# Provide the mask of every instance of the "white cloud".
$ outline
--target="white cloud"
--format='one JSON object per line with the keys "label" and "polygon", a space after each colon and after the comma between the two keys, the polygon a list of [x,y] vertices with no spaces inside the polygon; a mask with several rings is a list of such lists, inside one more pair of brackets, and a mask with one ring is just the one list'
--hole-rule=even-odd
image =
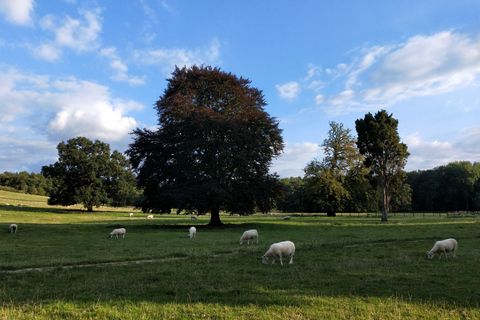
{"label": "white cloud", "polygon": [[49,61],[54,61],[60,59],[61,55],[61,51],[58,47],[53,44],[51,44],[43,43],[37,47],[33,50],[33,54],[36,58]]}
{"label": "white cloud", "polygon": [[[2,134],[0,137],[0,148],[2,152],[0,155],[0,166],[4,172],[20,172],[24,171],[31,172],[40,172],[42,166],[54,163],[57,159],[56,144],[52,142],[46,141],[37,136],[35,138],[21,139],[15,134]],[[14,128],[14,131],[21,130],[25,129],[20,127],[18,128]]]}
{"label": "white cloud", "polygon": [[332,78],[324,85],[327,89],[340,86],[344,88],[338,93],[325,96],[322,105],[329,114],[345,114],[351,112],[376,110],[387,107],[398,102],[421,96],[432,96],[445,93],[474,84],[480,73],[480,58],[479,35],[473,37],[467,34],[445,31],[429,36],[415,36],[396,46],[375,46],[360,50],[361,55],[353,58],[351,65],[340,64],[334,69],[326,69],[326,74]]}
{"label": "white cloud", "polygon": [[412,168],[425,170],[430,169],[456,161],[480,161],[480,132],[480,127],[473,127],[464,129],[458,141],[451,142],[431,141],[424,141],[417,132],[406,137],[404,141],[407,144],[410,155],[407,162],[406,170],[408,171]]}
{"label": "white cloud", "polygon": [[298,82],[291,82],[281,85],[276,85],[276,87],[280,94],[280,97],[286,99],[293,99],[299,94],[300,90],[300,86]]}
{"label": "white cloud", "polygon": [[287,141],[283,154],[279,158],[272,161],[271,172],[277,172],[281,178],[304,176],[304,172],[303,170],[309,162],[323,154],[321,148],[318,144],[309,142],[295,143],[290,145]]}
{"label": "white cloud", "polygon": [[153,65],[159,66],[165,74],[169,74],[175,69],[175,65],[181,68],[185,66],[188,68],[194,65],[200,65],[204,64],[209,65],[215,65],[219,63],[220,53],[220,45],[218,39],[214,39],[207,48],[198,48],[193,50],[185,49],[167,49],[145,50],[138,50],[134,51],[134,60],[142,64],[150,66]]}
{"label": "white cloud", "polygon": [[66,80],[58,80],[52,83],[52,89],[60,91],[49,95],[51,95],[50,102],[57,110],[55,116],[49,122],[47,127],[48,133],[59,140],[63,140],[67,137],[84,136],[106,141],[116,141],[121,139],[135,128],[138,124],[133,118],[124,116],[128,111],[142,108],[139,104],[132,101],[117,100],[112,98],[108,88],[88,81],[81,81],[74,79],[68,79]]}
{"label": "white cloud", "polygon": [[0,0],[0,14],[2,14],[6,17],[7,21],[20,25],[32,25],[32,20],[31,15],[33,11],[34,0]]}
{"label": "white cloud", "polygon": [[140,77],[134,76],[128,74],[128,69],[127,65],[123,62],[119,56],[117,55],[116,48],[112,47],[108,47],[110,48],[105,48],[100,51],[100,54],[110,60],[110,68],[114,71],[114,75],[111,78],[112,80],[121,82],[125,82],[132,86],[141,85],[145,84],[145,76]]}
{"label": "white cloud", "polygon": [[352,100],[355,96],[356,95],[355,91],[351,90],[345,90],[337,95],[329,98],[328,101],[329,104],[337,105],[341,105],[348,104],[350,100]]}
{"label": "white cloud", "polygon": [[370,76],[371,82],[380,90],[378,94],[369,98],[383,102],[390,100],[403,100],[414,96],[433,95],[446,92],[470,84],[480,72],[480,51],[477,40],[473,40],[466,35],[447,32],[442,32],[429,37],[419,36],[411,38],[398,49],[387,55],[372,72]]}
{"label": "white cloud", "polygon": [[[68,140],[77,136],[84,136],[90,139],[98,139],[107,143],[115,143],[128,140],[128,134],[139,124],[135,119],[126,115],[133,110],[140,110],[144,106],[134,101],[113,98],[107,87],[92,82],[79,80],[74,78],[58,79],[46,76],[23,74],[13,69],[7,70],[0,68],[0,113],[2,117],[0,127],[0,135],[5,143],[9,139],[14,139],[20,144],[26,144],[30,140],[49,145]],[[8,145],[0,145],[0,149],[7,151],[12,147]]]}
{"label": "white cloud", "polygon": [[53,32],[54,38],[46,41],[32,50],[37,57],[52,61],[60,58],[62,48],[68,48],[78,52],[91,51],[99,48],[98,36],[102,28],[101,21],[102,23],[101,11],[99,8],[91,11],[85,10],[79,10],[80,19],[77,19],[67,16],[61,19],[52,15],[47,15],[40,20],[40,25],[42,29]]}

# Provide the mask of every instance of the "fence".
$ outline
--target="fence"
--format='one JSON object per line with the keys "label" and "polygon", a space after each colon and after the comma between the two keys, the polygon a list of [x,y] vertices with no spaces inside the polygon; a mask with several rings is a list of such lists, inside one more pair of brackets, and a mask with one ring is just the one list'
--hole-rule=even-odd
{"label": "fence", "polygon": [[[441,217],[464,216],[471,215],[469,216],[476,215],[480,215],[480,211],[455,211],[453,212],[391,212],[387,215],[390,217]],[[335,215],[337,216],[344,217],[376,217],[380,218],[382,213],[364,213],[366,212],[358,213],[350,213],[340,212]],[[291,216],[328,216],[324,213],[292,213]],[[279,214],[282,215],[282,213]]]}

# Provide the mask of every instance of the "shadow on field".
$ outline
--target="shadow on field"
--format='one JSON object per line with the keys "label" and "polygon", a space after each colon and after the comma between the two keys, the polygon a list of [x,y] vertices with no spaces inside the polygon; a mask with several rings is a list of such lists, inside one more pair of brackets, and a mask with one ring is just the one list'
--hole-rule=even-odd
{"label": "shadow on field", "polygon": [[[49,270],[12,273],[0,272],[0,299],[19,306],[32,303],[38,305],[54,301],[93,303],[97,301],[110,301],[114,304],[151,302],[180,304],[199,303],[210,303],[228,306],[310,306],[326,299],[391,299],[419,304],[429,303],[439,308],[454,309],[459,307],[478,308],[478,265],[480,258],[478,251],[478,223],[450,222],[446,223],[386,224],[353,223],[347,219],[306,219],[304,224],[286,223],[280,221],[228,223],[218,229],[206,226],[207,220],[177,220],[169,222],[158,219],[148,220],[144,218],[105,218],[98,214],[96,220],[56,224],[54,215],[47,223],[19,223],[18,234],[0,233],[0,270],[13,270],[48,266]],[[272,242],[292,239],[297,249],[292,263],[262,265],[261,258]],[[433,246],[434,241],[446,234],[455,236],[459,242],[458,259],[428,259],[425,252]],[[238,241],[243,231],[252,228],[259,230],[259,243],[239,245]],[[125,238],[108,238],[109,233],[117,227],[125,227],[127,231]],[[197,238],[188,238],[188,228],[193,225],[197,228]]]}

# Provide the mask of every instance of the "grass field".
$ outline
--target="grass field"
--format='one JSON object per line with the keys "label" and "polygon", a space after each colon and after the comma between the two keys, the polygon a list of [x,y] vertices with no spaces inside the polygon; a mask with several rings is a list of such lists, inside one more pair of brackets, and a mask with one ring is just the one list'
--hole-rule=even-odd
{"label": "grass field", "polygon": [[[207,228],[209,216],[201,216],[197,222],[184,215],[163,215],[147,221],[146,215],[128,208],[117,209],[101,208],[93,213],[85,213],[80,206],[72,208],[50,207],[46,205],[47,198],[0,191],[0,319],[403,319],[480,319],[479,235],[480,218],[474,216],[458,217],[437,216],[391,217],[389,223],[381,224],[379,218],[348,216],[330,218],[319,216],[294,216],[291,221],[282,221],[280,216],[255,215],[248,217],[221,216],[225,228]],[[261,258],[271,243],[290,239],[297,246],[293,265],[261,264]],[[426,253],[436,240],[455,237],[459,244],[458,259],[427,259]],[[259,244],[239,245],[238,241],[243,231],[252,228],[259,230]],[[108,239],[108,235],[115,227],[126,227],[126,239]],[[188,239],[188,227],[197,226],[197,239]],[[18,234],[9,234],[9,223],[18,223]],[[134,212],[134,218],[128,218],[128,212]]]}

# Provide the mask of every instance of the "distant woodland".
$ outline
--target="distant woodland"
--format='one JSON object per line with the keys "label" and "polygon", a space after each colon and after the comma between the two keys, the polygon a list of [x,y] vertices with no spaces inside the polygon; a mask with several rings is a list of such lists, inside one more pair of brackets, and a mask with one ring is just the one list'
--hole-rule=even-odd
{"label": "distant woodland", "polygon": [[[436,212],[459,211],[480,211],[480,163],[476,162],[461,161],[451,163],[431,169],[407,172],[407,179],[402,186],[401,191],[393,197],[390,211],[395,212]],[[49,196],[53,186],[52,180],[41,174],[23,172],[17,173],[3,172],[0,176],[0,189],[8,191],[45,196]],[[284,200],[276,203],[276,209],[280,211],[293,212],[319,212],[323,210],[315,210],[308,201],[308,189],[303,177],[291,177],[280,180],[285,192]],[[352,202],[349,206],[345,207],[343,211],[348,212],[380,212],[380,199],[379,190],[371,189],[366,193],[370,196],[362,198],[357,198],[357,203]]]}

